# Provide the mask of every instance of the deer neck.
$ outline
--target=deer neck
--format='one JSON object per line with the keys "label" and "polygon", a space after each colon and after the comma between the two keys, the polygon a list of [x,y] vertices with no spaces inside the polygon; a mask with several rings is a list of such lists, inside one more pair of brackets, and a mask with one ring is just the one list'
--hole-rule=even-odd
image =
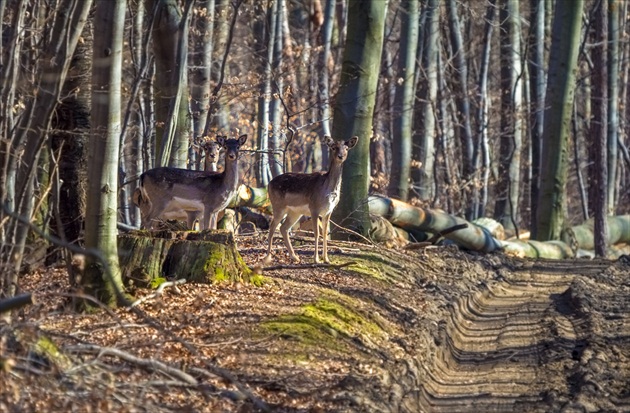
{"label": "deer neck", "polygon": [[217,170],[217,166],[215,162],[209,161],[207,158],[205,161],[205,165],[204,167],[205,171],[210,172],[216,172]]}
{"label": "deer neck", "polygon": [[342,169],[343,163],[339,162],[333,157],[330,161],[328,172],[326,174],[326,186],[329,191],[336,191],[339,187],[341,182],[342,176]]}
{"label": "deer neck", "polygon": [[234,189],[237,185],[239,177],[238,170],[238,158],[234,160],[230,160],[226,157],[225,165],[224,170],[222,173],[223,181],[223,186],[226,188]]}

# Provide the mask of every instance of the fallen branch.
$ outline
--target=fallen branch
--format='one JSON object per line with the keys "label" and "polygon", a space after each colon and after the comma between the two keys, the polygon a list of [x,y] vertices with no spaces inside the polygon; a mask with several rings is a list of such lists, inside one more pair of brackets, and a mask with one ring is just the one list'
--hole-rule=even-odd
{"label": "fallen branch", "polygon": [[134,307],[142,303],[158,296],[162,294],[163,290],[167,287],[175,286],[186,283],[186,279],[179,279],[175,281],[164,282],[157,288],[155,292],[144,297],[139,298],[130,305],[130,307]]}
{"label": "fallen branch", "polygon": [[0,314],[14,310],[22,307],[28,305],[36,303],[35,296],[30,293],[26,293],[0,301]]}
{"label": "fallen branch", "polygon": [[115,348],[98,346],[89,344],[84,344],[79,346],[73,346],[67,349],[70,351],[79,352],[88,352],[92,353],[97,352],[98,354],[97,358],[105,356],[113,356],[134,364],[151,371],[155,371],[163,373],[176,378],[185,383],[195,386],[199,384],[195,378],[179,369],[170,366],[157,360],[140,358],[124,351]]}
{"label": "fallen branch", "polygon": [[464,229],[468,227],[468,223],[463,223],[461,224],[455,225],[453,226],[437,232],[426,241],[432,244],[440,240],[438,239],[458,230]]}
{"label": "fallen branch", "polygon": [[322,263],[302,264],[297,264],[277,265],[265,267],[260,268],[263,271],[270,271],[282,269],[299,269],[322,268],[343,268],[348,266],[357,264],[356,262],[352,261],[347,263],[339,264]]}

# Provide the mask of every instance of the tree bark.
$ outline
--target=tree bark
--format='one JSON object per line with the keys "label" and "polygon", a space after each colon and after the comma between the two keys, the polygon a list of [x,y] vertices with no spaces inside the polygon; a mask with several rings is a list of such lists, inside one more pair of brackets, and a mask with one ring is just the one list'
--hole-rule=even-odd
{"label": "tree bark", "polygon": [[[468,67],[466,58],[467,52],[466,46],[463,41],[456,2],[455,0],[448,0],[446,4],[448,13],[449,31],[451,35],[451,40],[455,71],[455,99],[457,103],[457,108],[460,119],[457,134],[461,143],[461,180],[466,184],[470,182],[472,178],[473,168],[473,150],[474,146],[471,127],[471,122],[469,94],[467,83],[468,81]],[[464,199],[461,201],[466,204],[470,197],[466,194],[467,190],[463,188],[461,192]],[[470,207],[466,215],[471,215]]]}
{"label": "tree bark", "polygon": [[544,54],[545,26],[545,0],[530,0],[530,9],[532,29],[529,39],[529,46],[530,52],[529,61],[531,114],[530,118],[531,126],[531,171],[530,194],[530,227],[535,227],[540,185],[541,151],[544,122],[545,88],[546,81],[545,76]]}
{"label": "tree bark", "polygon": [[370,175],[369,164],[369,146],[372,133],[372,124],[384,31],[384,25],[388,1],[366,2],[359,0],[350,0],[348,6],[349,12],[346,45],[344,52],[341,80],[334,113],[333,132],[334,138],[347,140],[354,136],[359,136],[357,147],[350,151],[343,170],[340,201],[333,215],[333,220],[340,225],[349,227],[356,232],[365,235],[370,225],[366,200],[368,192]]}
{"label": "tree bark", "polygon": [[[54,109],[59,100],[74,50],[78,41],[90,8],[91,1],[64,0],[57,7],[61,10],[72,10],[72,13],[59,13],[49,34],[49,40],[43,54],[36,64],[34,71],[47,74],[38,78],[34,89],[38,92],[27,104],[12,141],[11,152],[17,154],[22,153],[21,157],[14,157],[16,171],[14,185],[15,203],[10,203],[9,207],[16,213],[29,220],[32,216],[34,203],[34,179],[40,151],[46,140],[46,133],[49,129]],[[20,269],[24,255],[26,239],[30,228],[27,223],[11,220],[7,236],[12,237],[8,243],[14,247],[12,267],[14,279],[8,283],[8,296],[14,295],[17,284],[17,274]]]}
{"label": "tree bark", "polygon": [[416,118],[417,132],[414,137],[413,153],[414,153],[411,171],[413,181],[418,187],[418,195],[420,199],[427,201],[432,200],[435,194],[435,178],[434,173],[436,146],[436,119],[438,115],[438,65],[440,32],[439,27],[440,8],[438,0],[428,0],[424,10],[425,20],[423,40],[423,46],[421,52],[421,72],[427,75],[418,77],[417,98],[420,108]]}
{"label": "tree bark", "polygon": [[95,36],[94,41],[92,85],[92,127],[89,151],[88,173],[90,182],[86,215],[86,247],[100,252],[100,259],[88,254],[84,277],[80,280],[86,291],[108,306],[125,303],[118,257],[117,239],[118,179],[119,145],[121,122],[121,93],[125,0],[115,0],[111,2],[97,2],[94,23]]}
{"label": "tree bark", "polygon": [[398,71],[395,84],[398,85],[395,97],[394,106],[392,111],[394,116],[392,152],[392,166],[388,192],[390,196],[406,201],[409,193],[413,127],[415,74],[416,64],[416,53],[419,27],[418,0],[404,0],[401,4],[403,17],[401,31],[401,39],[399,52]]}
{"label": "tree bark", "polygon": [[604,6],[608,8],[608,28],[606,41],[607,45],[608,82],[607,139],[607,195],[606,214],[613,214],[617,203],[616,200],[618,187],[617,183],[619,123],[619,41],[620,37],[619,33],[620,29],[619,20],[619,7],[621,7],[621,2],[613,0],[608,0]]}
{"label": "tree bark", "polygon": [[126,252],[120,255],[120,264],[125,285],[144,288],[154,286],[166,277],[201,283],[209,283],[225,281],[237,282],[252,281],[253,273],[244,262],[238,251],[232,232],[224,230],[191,232],[153,231],[150,235],[145,231],[135,231],[119,237],[119,249]]}
{"label": "tree bark", "polygon": [[584,1],[576,0],[571,7],[567,7],[559,0],[556,4],[552,36],[546,100],[545,124],[543,135],[543,147],[541,177],[541,190],[539,195],[536,227],[532,229],[532,235],[535,239],[542,240],[558,239],[562,229],[566,205],[567,149],[576,79],[577,60],[580,38],[581,19]]}
{"label": "tree bark", "polygon": [[[155,57],[156,73],[154,92],[156,124],[156,157],[155,166],[185,167],[187,161],[190,130],[189,109],[187,79],[187,30],[190,13],[182,15],[176,0],[153,0],[154,7],[157,7],[157,15],[153,30],[153,49]],[[188,11],[192,6],[192,0],[187,0],[185,6]]]}
{"label": "tree bark", "polygon": [[606,252],[607,229],[606,225],[608,185],[607,142],[609,138],[608,133],[609,129],[608,124],[610,117],[607,113],[610,100],[608,96],[609,87],[608,72],[610,67],[607,63],[608,35],[608,3],[602,0],[598,4],[594,14],[594,22],[593,26],[596,46],[592,49],[592,58],[594,65],[592,73],[592,111],[593,115],[590,126],[590,137],[593,143],[589,145],[590,159],[590,174],[591,180],[589,193],[595,225],[594,224],[595,251],[597,256],[605,256]]}
{"label": "tree bark", "polygon": [[522,83],[523,75],[520,57],[521,51],[520,43],[519,2],[515,0],[504,0],[500,12],[500,18],[502,23],[501,32],[501,120],[499,170],[497,189],[497,197],[494,214],[496,219],[500,221],[505,228],[513,230],[519,226],[520,164],[522,145]]}

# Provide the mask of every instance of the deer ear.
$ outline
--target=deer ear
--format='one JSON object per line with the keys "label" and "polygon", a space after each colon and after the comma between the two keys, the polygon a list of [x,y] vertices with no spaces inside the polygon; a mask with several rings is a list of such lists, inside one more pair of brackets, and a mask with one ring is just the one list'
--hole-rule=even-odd
{"label": "deer ear", "polygon": [[324,142],[327,146],[332,147],[332,145],[335,143],[331,136],[326,135],[324,138]]}
{"label": "deer ear", "polygon": [[346,146],[350,149],[354,147],[357,143],[359,138],[357,137],[359,136],[354,136],[349,140],[345,142]]}
{"label": "deer ear", "polygon": [[226,138],[226,136],[217,135],[216,138],[217,143],[219,143],[219,145],[224,146]]}
{"label": "deer ear", "polygon": [[241,135],[238,139],[239,146],[241,146],[245,144],[247,140],[247,134],[243,134],[245,135]]}

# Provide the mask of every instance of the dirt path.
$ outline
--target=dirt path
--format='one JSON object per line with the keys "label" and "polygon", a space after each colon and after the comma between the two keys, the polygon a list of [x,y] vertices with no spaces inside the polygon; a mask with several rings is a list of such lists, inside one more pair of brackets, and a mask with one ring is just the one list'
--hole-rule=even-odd
{"label": "dirt path", "polygon": [[624,265],[621,270],[607,262],[549,262],[535,264],[525,263],[505,274],[505,278],[460,299],[449,313],[433,363],[426,367],[427,378],[423,383],[423,404],[429,411],[451,411],[473,408],[477,411],[557,411],[565,407],[575,411],[621,411],[630,409],[627,384],[630,326],[629,308],[630,298],[629,289],[630,274]]}

